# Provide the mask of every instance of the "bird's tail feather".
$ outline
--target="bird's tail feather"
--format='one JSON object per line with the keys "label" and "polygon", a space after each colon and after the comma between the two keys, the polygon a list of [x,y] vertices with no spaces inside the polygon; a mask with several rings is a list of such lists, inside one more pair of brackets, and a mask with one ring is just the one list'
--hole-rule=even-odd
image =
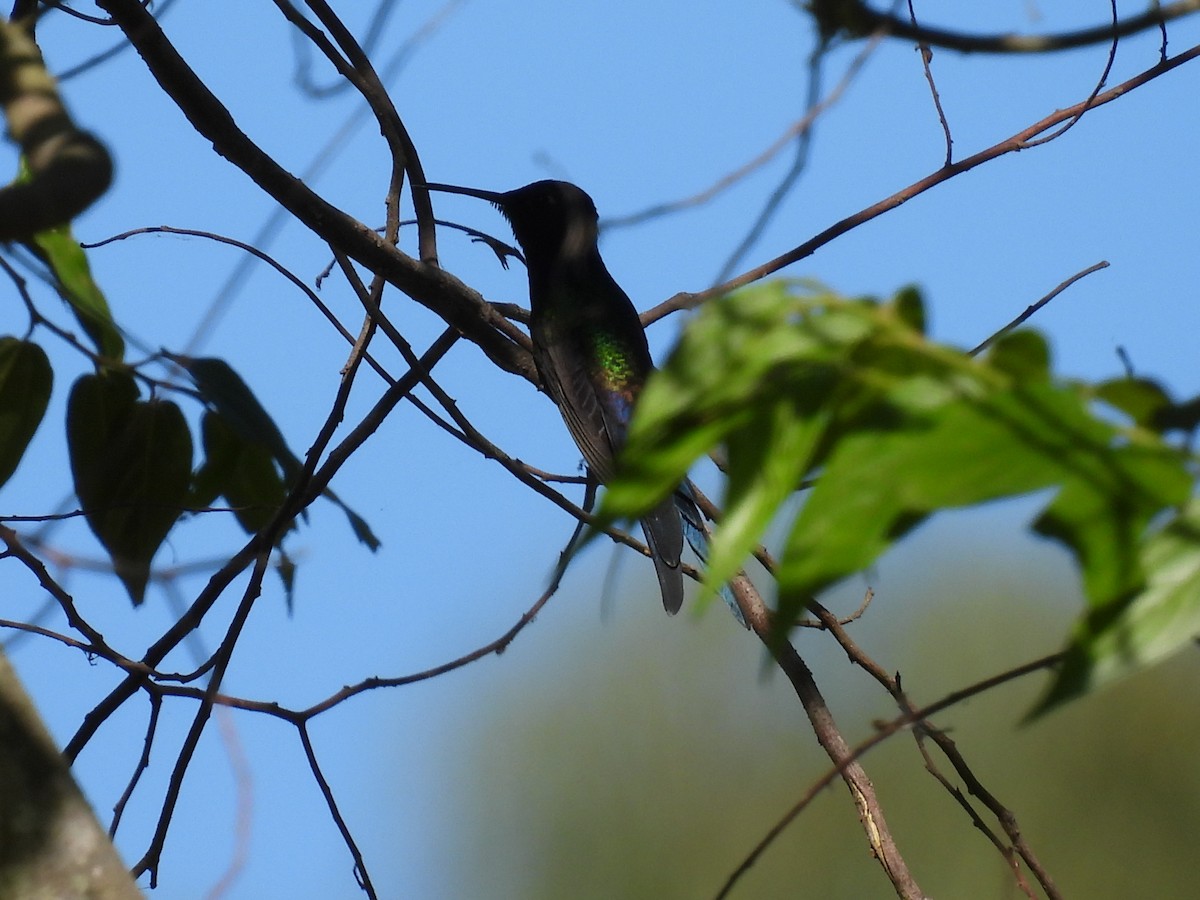
{"label": "bird's tail feather", "polygon": [[[683,544],[685,539],[703,565],[707,563],[709,544],[709,529],[696,503],[694,488],[689,479],[685,480],[671,498],[649,513],[641,522],[658,577],[664,609],[673,616],[682,607],[684,590],[681,563]],[[747,625],[728,584],[722,586],[719,592],[740,624]]]}
{"label": "bird's tail feather", "polygon": [[[683,532],[690,547],[703,564],[707,564],[709,547],[709,532],[706,522],[697,505],[695,498],[695,489],[690,480],[686,478],[674,495],[675,506],[679,513],[683,524]],[[720,588],[719,593],[741,625],[746,628],[746,622],[729,585],[725,584]]]}
{"label": "bird's tail feather", "polygon": [[669,499],[640,520],[651,553],[660,585],[664,609],[672,615],[678,612],[683,602],[683,578],[680,566],[684,537],[684,527],[680,513],[673,502]]}

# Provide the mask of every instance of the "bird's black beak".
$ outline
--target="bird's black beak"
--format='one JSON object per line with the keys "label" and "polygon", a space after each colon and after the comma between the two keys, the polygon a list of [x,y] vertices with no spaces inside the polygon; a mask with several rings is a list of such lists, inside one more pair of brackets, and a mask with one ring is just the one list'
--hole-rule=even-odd
{"label": "bird's black beak", "polygon": [[454,193],[478,198],[500,206],[504,203],[506,196],[502,193],[480,189],[440,183],[425,183],[424,187],[429,190],[446,193]]}

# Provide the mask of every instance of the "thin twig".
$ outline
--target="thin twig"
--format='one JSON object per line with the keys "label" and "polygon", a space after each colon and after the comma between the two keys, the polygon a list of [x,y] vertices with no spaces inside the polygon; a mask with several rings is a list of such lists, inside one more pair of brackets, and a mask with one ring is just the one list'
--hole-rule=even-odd
{"label": "thin twig", "polygon": [[1051,291],[1026,309],[1010,322],[992,334],[968,352],[972,356],[977,355],[1002,336],[1018,327],[1065,290],[1084,277],[1095,272],[1109,267],[1109,262],[1101,261],[1084,269],[1062,282]]}
{"label": "thin twig", "polygon": [[371,270],[436,314],[479,347],[501,369],[535,380],[532,358],[507,333],[516,327],[494,311],[478,293],[438,268],[407,256],[377,233],[316,193],[249,138],[209,87],[184,60],[139,0],[97,0],[97,4],[114,18],[168,96],[181,108],[199,134],[213,142],[214,149],[245,173],[268,195],[293,215],[297,221]]}
{"label": "thin twig", "polygon": [[811,255],[831,241],[961,174],[999,157],[1026,149],[1031,141],[1044,132],[1079,115],[1082,110],[1099,108],[1200,56],[1200,45],[1196,45],[1168,60],[1142,72],[1091,99],[1053,113],[1006,139],[967,158],[943,167],[886,198],[830,226],[814,237],[773,259],[753,268],[722,284],[699,292],[680,292],[641,315],[642,324],[649,324],[676,310],[693,308],[709,299],[720,296],[766,277]]}
{"label": "thin twig", "polygon": [[706,188],[687,197],[655,205],[626,215],[604,218],[601,223],[602,230],[616,229],[637,225],[656,218],[705,204],[715,198],[767,164],[797,139],[812,128],[819,117],[839,102],[881,41],[881,36],[873,36],[848,64],[840,80],[823,98],[806,109],[805,113],[760,153],[734,170],[722,176]]}
{"label": "thin twig", "polygon": [[[758,240],[781,208],[784,200],[799,180],[806,168],[814,135],[812,124],[794,138],[794,154],[791,163],[770,193],[744,235],[724,261],[714,281],[719,282],[727,280]],[[805,103],[806,110],[810,111],[818,105],[821,87],[821,65],[826,56],[827,47],[823,42],[814,52],[809,63],[808,92]],[[874,39],[867,47],[873,49]]]}
{"label": "thin twig", "polygon": [[[923,734],[934,741],[966,784],[971,794],[979,798],[997,819],[1016,852],[1027,864],[1051,900],[1062,900],[1054,882],[1024,838],[1015,815],[982,785],[948,736],[927,721],[927,716],[922,715],[912,721],[919,725],[918,742]],[[902,688],[899,676],[894,676],[867,655],[852,639],[835,616],[813,599],[808,606],[833,635],[852,662],[862,668],[892,695],[897,704],[904,712],[911,714],[914,708]],[[1059,653],[1048,656],[1039,661],[1039,667],[1047,667],[1056,663],[1063,656]],[[1001,848],[1002,854],[1011,867],[1013,863],[1011,854]],[[1013,867],[1020,882],[1020,872]],[[1000,848],[999,841],[992,840]]]}
{"label": "thin twig", "polygon": [[1061,660],[1062,654],[1052,654],[983,680],[965,688],[950,693],[937,702],[901,715],[878,729],[874,735],[858,744],[835,766],[814,782],[802,796],[759,842],[732,873],[716,896],[719,900],[728,896],[733,887],[791,822],[831,783],[866,753],[895,734],[971,697],[1028,674],[1051,667]]}
{"label": "thin twig", "polygon": [[377,895],[369,875],[363,856],[347,824],[338,807],[332,790],[320,767],[305,721],[296,725],[310,769],[335,823],[354,860],[354,872],[357,883],[371,900],[376,900]]}
{"label": "thin twig", "polygon": [[[757,636],[791,684],[809,720],[819,743],[836,767],[835,776],[840,775],[848,788],[874,855],[900,897],[906,900],[924,900],[925,896],[896,846],[872,783],[862,766],[853,757],[848,743],[838,727],[816,683],[811,671],[786,637],[782,638],[774,615],[766,606],[761,596],[745,576],[741,575],[731,581],[730,586],[745,623]],[[725,896],[743,871],[753,863],[751,858],[729,880],[719,896]]]}
{"label": "thin twig", "polygon": [[238,641],[253,605],[261,591],[262,579],[267,570],[269,552],[265,550],[257,556],[251,577],[215,657],[216,661],[202,700],[178,752],[164,795],[157,824],[148,846],[140,860],[131,867],[135,878],[148,873],[151,889],[157,886],[159,863],[184,780],[214,706],[210,696],[218,692]]}
{"label": "thin twig", "polygon": [[[945,165],[950,166],[953,160],[953,140],[949,124],[942,105],[940,96],[932,73],[931,64],[933,53],[931,47],[921,40],[918,44],[918,50],[920,54],[924,73],[943,133],[946,147]],[[907,0],[909,16],[914,29],[918,28],[913,0]]]}
{"label": "thin twig", "polygon": [[144,738],[142,752],[122,794],[113,808],[113,816],[109,831],[109,837],[114,839],[127,804],[131,798],[142,775],[148,768],[162,703],[160,693],[149,692],[150,713]]}
{"label": "thin twig", "polygon": [[924,27],[915,28],[911,23],[889,13],[882,13],[871,9],[861,0],[852,0],[854,8],[845,10],[844,14],[858,22],[863,33],[883,29],[893,36],[912,39],[953,50],[968,53],[1037,54],[1074,49],[1128,36],[1156,27],[1164,29],[1167,21],[1189,15],[1200,10],[1200,0],[1181,0],[1163,5],[1153,2],[1145,12],[1110,24],[1070,32],[1042,35],[1021,35],[1013,34],[975,35],[943,29]]}
{"label": "thin twig", "polygon": [[[355,342],[355,337],[337,318],[316,292],[301,279],[271,256],[251,244],[214,232],[171,226],[147,226],[131,229],[91,243],[80,243],[84,249],[95,249],[139,235],[162,234],[196,237],[235,247],[267,264],[305,294],[306,298],[314,305],[341,336],[352,346]],[[368,355],[367,361],[381,377],[388,381],[393,380],[382,365]]]}
{"label": "thin twig", "polygon": [[[234,579],[256,559],[263,545],[273,546],[274,540],[269,527],[255,535],[214,574],[184,615],[148,649],[142,660],[149,667],[155,666],[189,634],[196,628]],[[325,463],[309,480],[308,493],[302,498],[304,503],[312,503],[348,458],[378,427],[394,407],[418,382],[418,376],[412,370],[390,387],[354,430],[329,455]],[[146,682],[145,676],[129,675],[89,712],[63,751],[68,760],[73,760],[105,721]],[[457,334],[449,329],[431,346],[421,360],[426,371],[433,367],[457,340]]]}
{"label": "thin twig", "polygon": [[1119,39],[1116,29],[1118,19],[1117,4],[1116,0],[1110,0],[1111,11],[1113,23],[1113,32],[1111,44],[1105,66],[1100,77],[1088,98],[1079,106],[1078,111],[1072,118],[1055,131],[1038,139],[1027,142],[1026,147],[1033,147],[1050,142],[1061,136],[1077,124],[1090,107],[1092,101],[1103,87],[1106,82],[1115,60]]}

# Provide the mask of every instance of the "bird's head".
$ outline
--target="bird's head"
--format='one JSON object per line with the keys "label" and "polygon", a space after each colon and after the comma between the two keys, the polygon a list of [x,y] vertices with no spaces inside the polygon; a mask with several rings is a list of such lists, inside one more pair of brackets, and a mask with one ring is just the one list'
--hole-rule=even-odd
{"label": "bird's head", "polygon": [[489,201],[498,208],[508,221],[530,265],[548,264],[582,258],[595,249],[598,233],[598,213],[590,196],[576,185],[563,181],[543,180],[503,193],[443,184],[427,184],[430,190],[468,195]]}

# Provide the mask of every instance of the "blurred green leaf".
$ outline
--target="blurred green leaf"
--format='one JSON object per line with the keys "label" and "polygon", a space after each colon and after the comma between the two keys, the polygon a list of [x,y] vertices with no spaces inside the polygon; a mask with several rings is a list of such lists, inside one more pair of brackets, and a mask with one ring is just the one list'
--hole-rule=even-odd
{"label": "blurred green leaf", "polygon": [[69,305],[83,329],[95,345],[99,355],[109,361],[120,362],[124,356],[124,342],[117,328],[104,295],[92,277],[86,255],[73,235],[69,224],[36,234],[33,241],[55,277],[60,294]]}
{"label": "blurred green leaf", "polygon": [[1096,396],[1109,405],[1129,416],[1135,424],[1160,430],[1156,424],[1156,419],[1162,411],[1172,406],[1172,400],[1159,384],[1148,379],[1132,378],[1121,378],[1100,383],[1095,390]]}
{"label": "blurred green leaf", "polygon": [[780,401],[770,406],[757,408],[745,427],[731,433],[728,438],[729,479],[721,527],[712,535],[705,585],[710,586],[725,584],[736,575],[744,559],[752,553],[780,506],[794,490],[809,465],[826,423],[818,416],[799,414],[793,405]]}
{"label": "blurred green leaf", "polygon": [[1089,605],[1098,609],[1128,602],[1143,587],[1148,573],[1143,569],[1142,556],[1146,541],[1153,538],[1148,527],[1152,519],[1167,509],[1184,505],[1193,486],[1179,452],[1163,444],[1119,444],[1102,448],[1089,447],[1081,441],[1062,446],[1061,489],[1034,524],[1037,532],[1058,539],[1071,549],[1079,564]]}
{"label": "blurred green leaf", "polygon": [[1031,329],[1020,329],[1002,334],[989,346],[986,361],[989,365],[1020,380],[1027,381],[1034,381],[1046,379],[1050,376],[1051,357],[1049,348],[1041,334]]}
{"label": "blurred green leaf", "polygon": [[381,542],[364,519],[337,497],[332,491],[327,489],[323,495],[341,509],[346,516],[353,533],[358,541],[366,546],[373,552],[377,551],[381,545]]}
{"label": "blurred green leaf", "polygon": [[192,461],[192,441],[185,419],[175,403],[160,400],[140,401],[132,376],[117,371],[78,378],[68,399],[67,424],[68,444],[76,491],[91,529],[112,558],[115,571],[125,585],[135,605],[142,603],[153,557],[187,503]]}
{"label": "blurred green leaf", "polygon": [[897,315],[913,330],[923,334],[926,330],[925,304],[919,289],[913,284],[898,291],[894,299],[894,305]]}
{"label": "blurred green leaf", "polygon": [[[788,282],[777,281],[707,304],[690,324],[666,365],[652,376],[639,399],[621,466],[622,474],[608,485],[600,512],[618,518],[650,509],[683,480],[694,461],[723,443],[728,434],[746,426],[755,416],[755,407],[770,402],[761,389],[763,384],[776,384],[773,394],[788,391],[797,379],[807,388],[822,388],[822,380],[835,378],[832,368],[820,371],[813,367],[825,356],[828,344],[838,342],[838,332],[858,333],[864,324],[854,315],[839,308],[822,322],[822,331],[814,332],[794,327],[798,311]],[[801,371],[789,363],[799,358],[812,362]],[[794,392],[804,398],[814,390]]]}
{"label": "blurred green leaf", "polygon": [[0,485],[4,484],[14,473],[45,413],[52,388],[53,374],[48,358],[39,345],[10,336],[0,337]]}
{"label": "blurred green leaf", "polygon": [[1200,637],[1200,501],[1192,500],[1184,511],[1140,545],[1140,566],[1148,575],[1142,588],[1128,599],[1096,607],[1080,619],[1055,680],[1027,718],[1034,718],[1068,701],[1157,662]]}
{"label": "blurred green leaf", "polygon": [[1096,398],[1125,414],[1138,426],[1160,433],[1179,431],[1190,433],[1200,427],[1200,396],[1176,402],[1161,385],[1151,379],[1127,377],[1103,382],[1093,388]]}
{"label": "blurred green leaf", "polygon": [[1187,432],[1194,432],[1200,425],[1200,397],[1194,397],[1185,401],[1155,410],[1150,423],[1151,427],[1163,432],[1175,430]]}
{"label": "blurred green leaf", "polygon": [[[1186,502],[1193,485],[1185,453],[1144,428],[1123,429],[1091,412],[1095,390],[1051,378],[1050,353],[1041,335],[1025,329],[1002,335],[979,360],[923,337],[919,294],[907,288],[887,303],[840,298],[823,289],[776,281],[719,300],[703,307],[668,360],[642,393],[618,471],[600,507],[603,518],[636,518],[681,480],[698,457],[722,447],[728,460],[726,517],[714,532],[709,589],[729,578],[763,536],[785,500],[808,480],[814,484],[794,521],[777,565],[781,629],[794,620],[815,593],[869,566],[897,540],[934,512],[1047,490],[1051,497],[1034,528],[1068,546],[1079,564],[1090,609],[1119,620],[1157,575],[1146,568],[1147,552],[1163,533],[1151,527]],[[1151,391],[1110,388],[1107,396],[1144,417],[1157,408]],[[1138,637],[1158,647],[1188,639],[1148,633]]]}
{"label": "blurred green leaf", "polygon": [[794,615],[813,593],[848,575],[869,566],[884,550],[936,509],[963,506],[1005,496],[1029,492],[1050,484],[1054,468],[1040,459],[1013,455],[1013,443],[1001,423],[964,401],[941,403],[936,411],[920,414],[895,411],[877,428],[864,419],[842,436],[792,529],[777,573],[786,611]]}

